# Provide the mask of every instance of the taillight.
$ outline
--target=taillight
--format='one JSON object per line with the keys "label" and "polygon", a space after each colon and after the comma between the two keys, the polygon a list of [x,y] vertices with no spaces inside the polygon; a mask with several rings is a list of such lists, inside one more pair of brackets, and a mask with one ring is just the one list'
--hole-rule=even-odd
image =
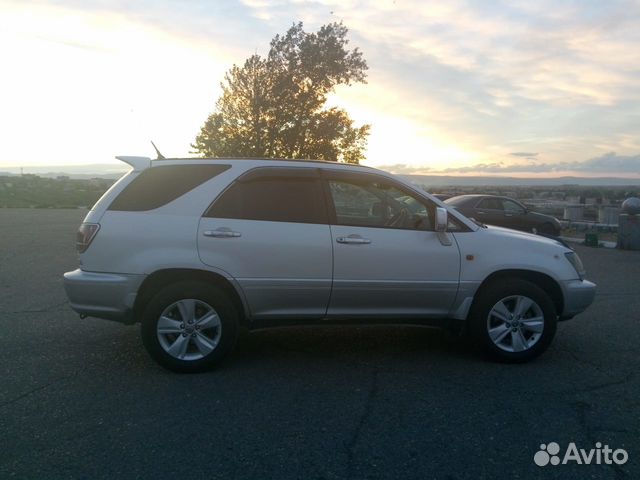
{"label": "taillight", "polygon": [[76,248],[79,253],[85,252],[91,243],[100,228],[100,224],[90,223],[82,223],[79,228],[77,232],[76,241]]}

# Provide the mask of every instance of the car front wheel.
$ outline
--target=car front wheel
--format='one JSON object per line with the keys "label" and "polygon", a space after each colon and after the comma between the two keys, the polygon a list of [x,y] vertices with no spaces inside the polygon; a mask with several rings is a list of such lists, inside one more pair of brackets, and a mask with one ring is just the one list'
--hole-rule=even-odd
{"label": "car front wheel", "polygon": [[489,356],[497,360],[509,362],[524,362],[535,358],[547,349],[555,334],[557,323],[557,317],[554,305],[548,294],[531,282],[518,279],[504,279],[493,283],[480,292],[480,296],[474,305],[470,317],[470,329],[474,339]]}
{"label": "car front wheel", "polygon": [[199,282],[181,282],[162,288],[150,301],[144,311],[141,328],[143,342],[150,356],[163,367],[176,372],[197,372],[210,369],[232,351],[238,335],[238,316],[233,304],[225,293],[214,286]]}

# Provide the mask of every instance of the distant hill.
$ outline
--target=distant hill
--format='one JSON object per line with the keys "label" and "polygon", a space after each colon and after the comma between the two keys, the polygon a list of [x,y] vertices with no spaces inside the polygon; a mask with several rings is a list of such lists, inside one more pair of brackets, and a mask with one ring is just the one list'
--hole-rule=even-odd
{"label": "distant hill", "polygon": [[[67,176],[73,179],[87,179],[94,178],[117,179],[130,169],[127,165],[121,164],[90,164],[86,165],[63,165],[43,166],[23,167],[22,173],[27,174],[34,174],[46,178],[55,178],[59,176]],[[0,176],[7,175],[21,175],[21,167],[0,167]]]}
{"label": "distant hill", "polygon": [[433,187],[456,186],[561,186],[565,185],[588,186],[640,186],[640,178],[598,177],[593,178],[585,177],[575,177],[569,176],[553,178],[528,178],[508,177],[486,176],[451,176],[429,175],[399,175],[413,183]]}

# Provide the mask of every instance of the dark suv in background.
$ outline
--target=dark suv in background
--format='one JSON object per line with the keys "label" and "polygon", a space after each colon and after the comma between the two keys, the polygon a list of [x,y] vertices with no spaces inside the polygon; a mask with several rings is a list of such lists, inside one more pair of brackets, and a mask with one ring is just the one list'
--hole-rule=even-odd
{"label": "dark suv in background", "polygon": [[559,237],[561,229],[560,222],[554,217],[530,211],[527,207],[513,199],[507,197],[488,195],[460,195],[445,200],[445,203],[455,208],[466,216],[482,223],[529,232]]}

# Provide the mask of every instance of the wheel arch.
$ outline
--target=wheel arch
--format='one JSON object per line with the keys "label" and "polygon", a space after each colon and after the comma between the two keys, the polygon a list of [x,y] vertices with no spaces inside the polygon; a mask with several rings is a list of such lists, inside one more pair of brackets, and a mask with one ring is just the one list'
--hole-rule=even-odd
{"label": "wheel arch", "polygon": [[555,307],[557,316],[562,314],[564,307],[564,299],[561,287],[557,281],[548,275],[543,273],[531,270],[515,269],[507,269],[494,272],[485,278],[478,288],[474,296],[469,312],[473,311],[475,305],[482,293],[488,286],[507,279],[512,279],[516,278],[528,281],[540,288],[549,295]]}
{"label": "wheel arch", "polygon": [[241,294],[229,279],[220,274],[211,271],[195,269],[171,268],[158,270],[147,276],[141,285],[136,296],[133,309],[134,318],[138,321],[146,305],[158,290],[170,284],[182,281],[200,281],[217,286],[225,291],[229,296],[237,310],[240,318],[240,322],[242,326],[246,326],[248,322],[248,310]]}
{"label": "wheel arch", "polygon": [[557,228],[554,224],[550,219],[548,219],[541,223],[538,229],[539,234],[554,236],[558,234],[559,234],[559,232]]}

